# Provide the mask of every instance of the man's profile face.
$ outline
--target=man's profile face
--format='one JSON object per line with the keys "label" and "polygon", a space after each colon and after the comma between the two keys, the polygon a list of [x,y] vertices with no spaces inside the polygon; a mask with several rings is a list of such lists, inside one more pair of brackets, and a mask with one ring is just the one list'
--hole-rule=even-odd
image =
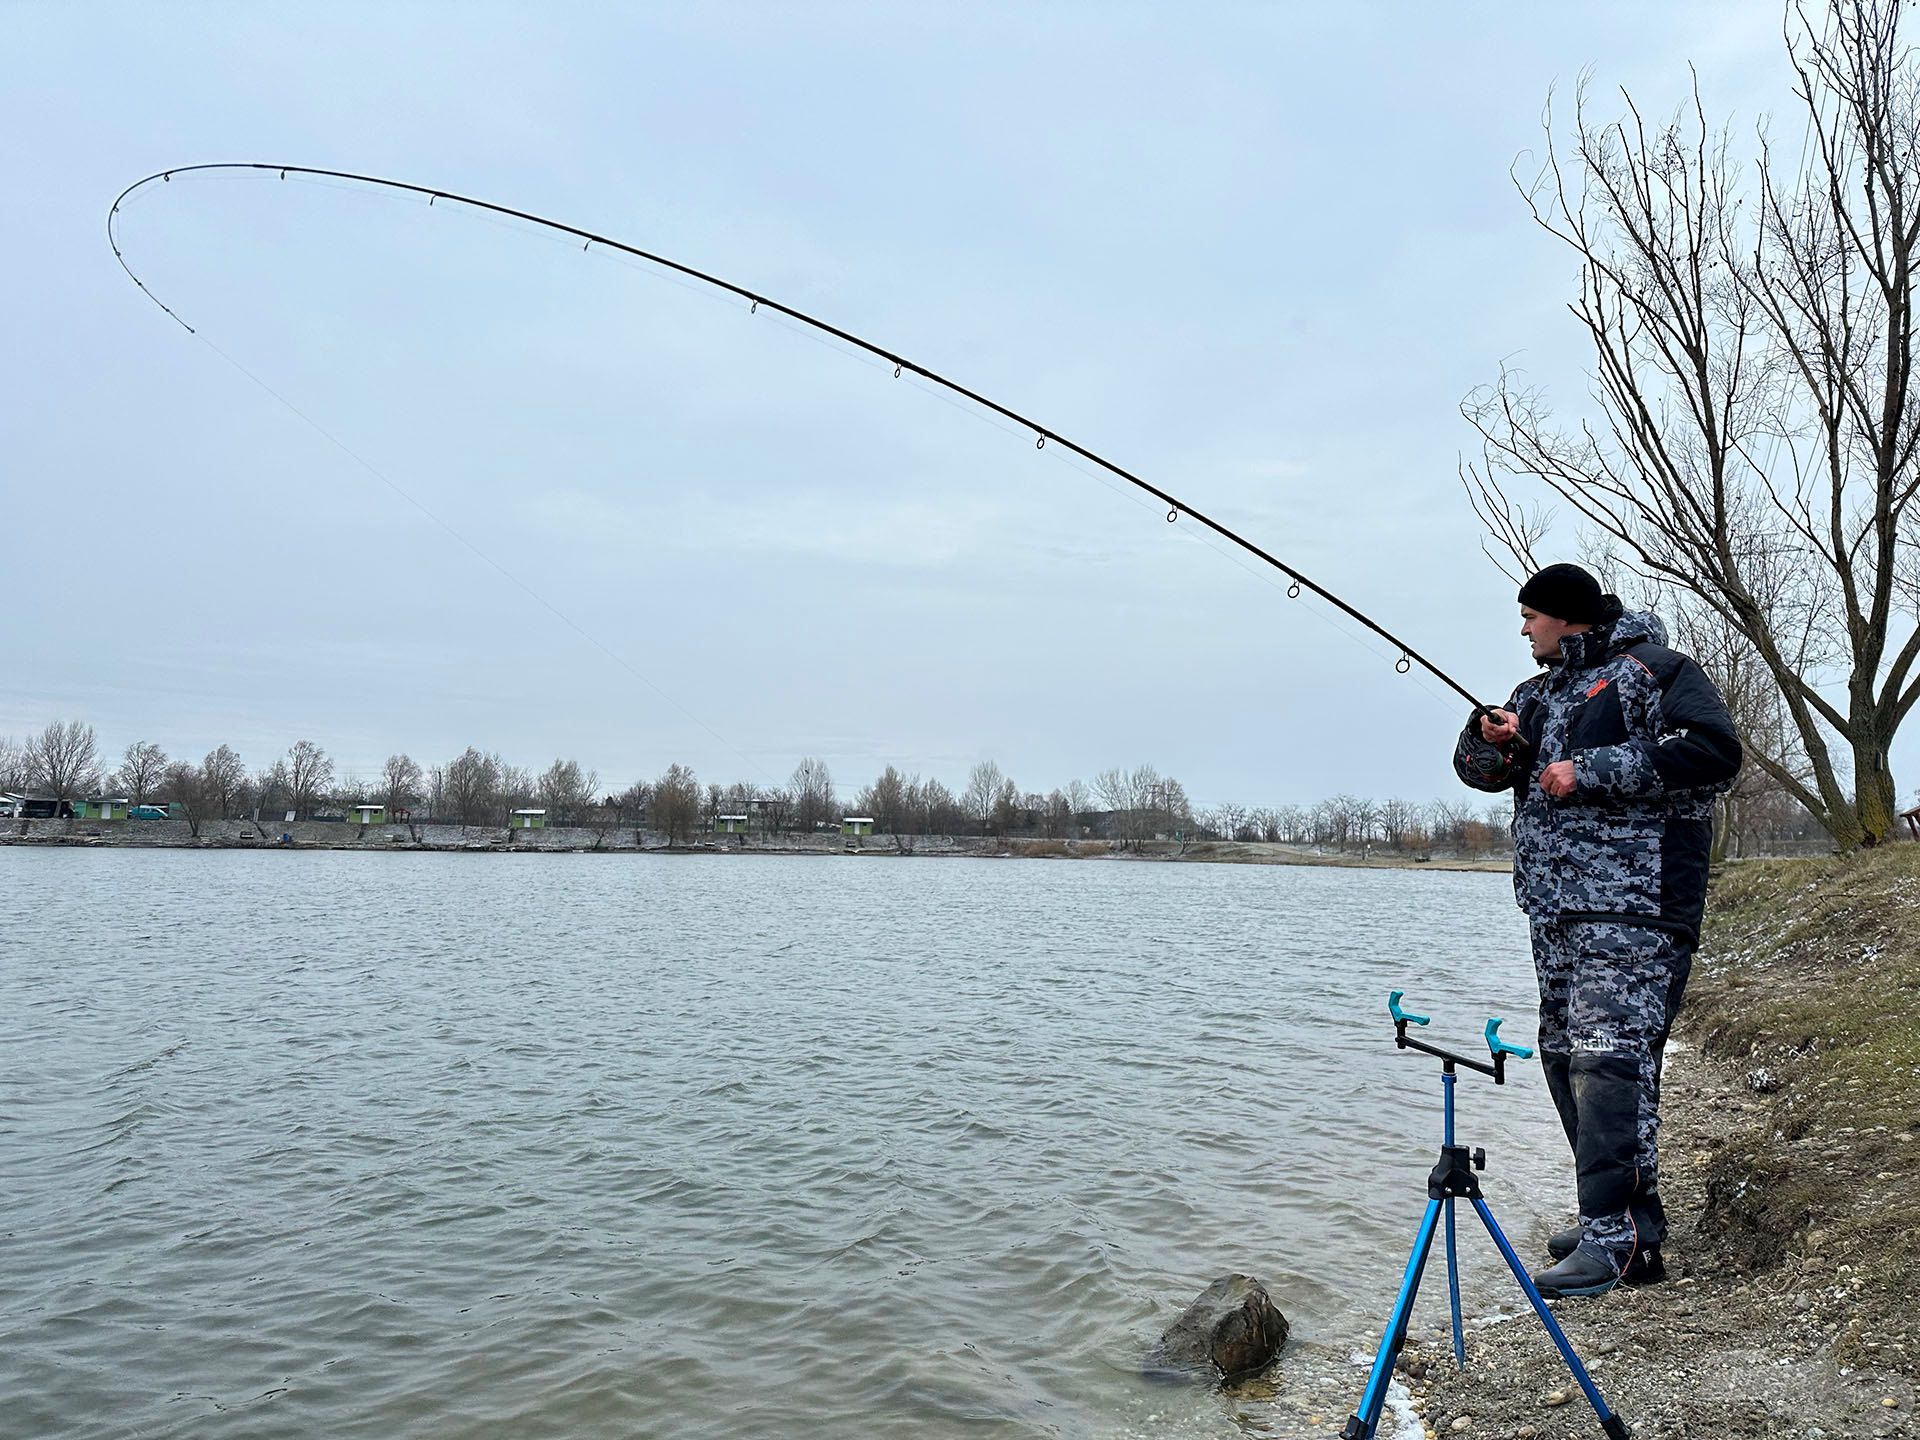
{"label": "man's profile face", "polygon": [[1591,627],[1585,623],[1572,623],[1544,614],[1526,606],[1521,606],[1522,623],[1521,634],[1530,641],[1534,658],[1539,662],[1559,658],[1561,639],[1570,634],[1582,633]]}

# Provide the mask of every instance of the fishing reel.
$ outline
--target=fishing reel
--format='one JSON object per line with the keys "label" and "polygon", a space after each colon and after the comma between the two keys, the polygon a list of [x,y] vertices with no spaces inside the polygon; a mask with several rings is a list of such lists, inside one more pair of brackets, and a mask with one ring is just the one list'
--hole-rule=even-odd
{"label": "fishing reel", "polygon": [[1520,765],[1520,757],[1526,743],[1517,735],[1503,744],[1497,745],[1484,739],[1480,721],[1501,713],[1500,707],[1479,704],[1472,714],[1466,728],[1464,752],[1467,767],[1484,782],[1497,786],[1508,782]]}

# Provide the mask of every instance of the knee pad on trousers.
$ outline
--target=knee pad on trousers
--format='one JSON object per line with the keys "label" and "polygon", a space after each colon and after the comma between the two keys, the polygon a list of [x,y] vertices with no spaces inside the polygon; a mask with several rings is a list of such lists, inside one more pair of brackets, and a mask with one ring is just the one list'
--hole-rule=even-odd
{"label": "knee pad on trousers", "polygon": [[1578,1119],[1576,1162],[1581,1212],[1592,1216],[1627,1211],[1635,1192],[1641,1094],[1640,1063],[1637,1056],[1612,1052],[1575,1052],[1570,1065],[1571,1088]]}
{"label": "knee pad on trousers", "polygon": [[1550,1097],[1560,1120],[1570,1148],[1577,1148],[1579,1127],[1578,1112],[1573,1090],[1571,1074],[1572,1056],[1568,1053],[1559,1053],[1542,1049],[1539,1057]]}

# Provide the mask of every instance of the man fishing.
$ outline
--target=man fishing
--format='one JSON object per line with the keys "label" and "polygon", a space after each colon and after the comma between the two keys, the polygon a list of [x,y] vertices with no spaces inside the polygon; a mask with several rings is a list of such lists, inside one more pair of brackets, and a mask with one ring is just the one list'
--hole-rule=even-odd
{"label": "man fishing", "polygon": [[1547,1297],[1602,1295],[1618,1283],[1651,1283],[1665,1276],[1660,1254],[1667,1224],[1657,1188],[1658,1094],[1662,1053],[1688,977],[1704,909],[1714,799],[1737,775],[1743,753],[1721,694],[1695,661],[1667,647],[1665,626],[1651,613],[1629,613],[1582,567],[1557,563],[1532,576],[1519,591],[1522,630],[1544,672],[1520,683],[1505,709],[1477,711],[1455,749],[1455,772],[1476,790],[1514,792],[1514,882],[1517,901],[1529,918],[1540,996],[1539,1049],[1548,1086],[1575,1158],[1581,1223],[1548,1241],[1554,1263],[1533,1278]]}

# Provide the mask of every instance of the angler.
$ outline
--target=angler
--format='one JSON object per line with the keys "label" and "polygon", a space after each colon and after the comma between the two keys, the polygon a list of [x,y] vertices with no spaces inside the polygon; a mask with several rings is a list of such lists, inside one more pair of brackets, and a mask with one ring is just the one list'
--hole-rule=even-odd
{"label": "angler", "polygon": [[1514,791],[1515,898],[1529,917],[1540,998],[1539,1050],[1548,1085],[1576,1163],[1580,1224],[1549,1240],[1553,1264],[1533,1277],[1547,1297],[1603,1294],[1617,1283],[1648,1283],[1662,1278],[1666,1219],[1658,1192],[1658,1101],[1662,1053],[1687,981],[1704,909],[1714,798],[1731,786],[1743,754],[1723,698],[1695,660],[1667,647],[1666,628],[1654,614],[1629,612],[1581,567],[1560,563],[1535,573],[1518,592],[1525,635],[1543,672],[1520,683],[1504,709],[1476,709],[1455,749],[1455,769],[1464,783],[1486,792]]}

